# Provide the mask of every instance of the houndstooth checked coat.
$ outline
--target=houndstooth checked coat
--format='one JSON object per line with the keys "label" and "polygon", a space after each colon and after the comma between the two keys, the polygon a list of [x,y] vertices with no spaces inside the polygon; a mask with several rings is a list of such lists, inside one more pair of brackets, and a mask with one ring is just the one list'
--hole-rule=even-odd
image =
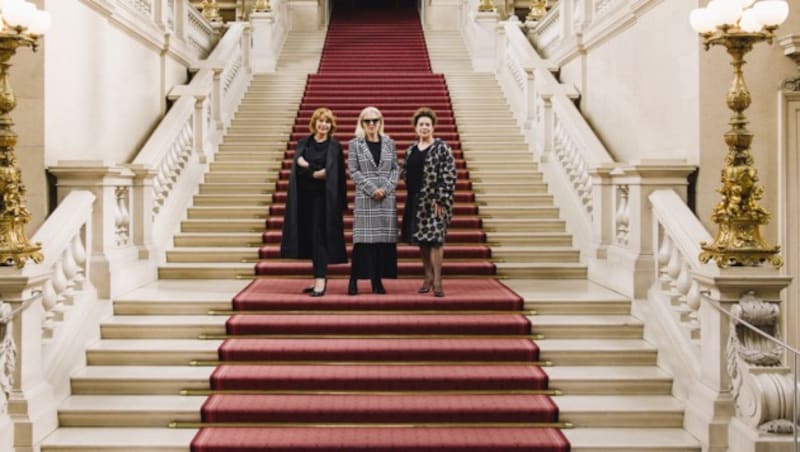
{"label": "houndstooth checked coat", "polygon": [[[355,185],[355,201],[353,235],[353,243],[395,243],[397,239],[397,216],[395,192],[399,174],[395,143],[392,139],[384,134],[381,138],[381,159],[377,166],[368,147],[365,138],[359,137],[350,140],[348,148],[348,163],[350,175]],[[378,188],[383,188],[386,196],[382,201],[375,201],[371,197]]]}

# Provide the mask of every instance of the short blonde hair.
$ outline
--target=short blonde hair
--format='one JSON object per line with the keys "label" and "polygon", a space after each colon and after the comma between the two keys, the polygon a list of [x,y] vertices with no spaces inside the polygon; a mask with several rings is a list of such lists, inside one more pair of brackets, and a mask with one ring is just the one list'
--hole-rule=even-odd
{"label": "short blonde hair", "polygon": [[314,134],[317,132],[316,127],[316,122],[319,120],[326,120],[331,123],[331,128],[328,135],[333,135],[336,129],[336,120],[334,115],[332,111],[327,108],[322,107],[316,109],[313,113],[309,122],[309,129],[312,134]]}
{"label": "short blonde hair", "polygon": [[380,119],[378,130],[378,134],[381,136],[384,135],[384,123],[383,116],[379,109],[373,106],[368,106],[361,111],[359,115],[358,120],[355,131],[355,136],[362,138],[366,136],[365,128],[364,130],[362,123],[365,116],[369,114],[377,115]]}

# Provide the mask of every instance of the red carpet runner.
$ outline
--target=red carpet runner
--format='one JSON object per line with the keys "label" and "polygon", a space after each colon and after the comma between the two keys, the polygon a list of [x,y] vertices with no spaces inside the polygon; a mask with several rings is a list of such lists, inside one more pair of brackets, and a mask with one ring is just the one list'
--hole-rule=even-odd
{"label": "red carpet runner", "polygon": [[[410,115],[419,105],[434,107],[441,119],[436,134],[452,145],[460,166],[456,212],[447,242],[445,273],[471,279],[447,279],[444,300],[416,293],[421,272],[417,249],[402,244],[398,248],[400,276],[415,278],[384,281],[388,295],[372,295],[346,296],[346,279],[329,280],[328,295],[315,299],[299,292],[309,284],[310,263],[278,259],[278,246],[288,172],[283,170],[267,223],[256,274],[275,277],[256,280],[233,299],[234,314],[226,323],[228,337],[218,350],[221,363],[211,376],[212,394],[202,408],[203,427],[192,442],[192,452],[319,451],[367,451],[378,452],[465,451],[488,452],[520,451],[567,452],[570,445],[553,423],[558,421],[558,409],[547,394],[548,377],[537,364],[539,354],[521,298],[494,279],[474,277],[494,273],[460,147],[444,77],[431,72],[421,28],[411,1],[409,7],[379,10],[334,10],[318,74],[310,76],[306,92],[287,151],[284,168],[288,168],[296,140],[305,134],[310,112],[319,105],[331,108],[340,120],[338,137],[344,144],[351,137],[359,110],[367,105],[375,105],[386,115],[386,132],[397,141],[400,158],[413,138]],[[348,274],[347,265],[332,269],[332,274]],[[398,196],[398,211],[402,213],[404,196]]]}

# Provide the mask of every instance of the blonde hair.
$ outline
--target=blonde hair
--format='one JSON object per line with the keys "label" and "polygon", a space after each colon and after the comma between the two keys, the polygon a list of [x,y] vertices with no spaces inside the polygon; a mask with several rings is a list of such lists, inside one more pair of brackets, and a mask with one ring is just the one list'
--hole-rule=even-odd
{"label": "blonde hair", "polygon": [[309,129],[312,134],[314,134],[317,132],[316,127],[316,122],[319,120],[327,120],[332,125],[328,134],[330,136],[332,136],[336,129],[336,120],[334,115],[332,111],[327,108],[322,107],[316,109],[313,113],[309,122]]}
{"label": "blonde hair", "polygon": [[378,132],[379,136],[384,136],[384,123],[383,116],[379,109],[373,106],[368,106],[363,109],[360,113],[358,119],[355,131],[355,136],[362,138],[366,136],[366,132],[363,127],[362,122],[364,118],[367,114],[372,114],[377,115],[380,119],[378,126]]}

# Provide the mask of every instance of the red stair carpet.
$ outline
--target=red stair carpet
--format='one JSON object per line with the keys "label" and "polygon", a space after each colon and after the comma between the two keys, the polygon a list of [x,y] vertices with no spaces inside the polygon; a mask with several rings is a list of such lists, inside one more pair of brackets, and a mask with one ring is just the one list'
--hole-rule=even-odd
{"label": "red stair carpet", "polygon": [[[413,138],[409,115],[422,104],[433,107],[441,118],[436,134],[451,143],[460,166],[456,210],[447,241],[445,273],[463,278],[445,280],[446,298],[417,293],[421,272],[417,248],[398,245],[400,279],[384,281],[388,295],[367,295],[366,281],[360,296],[346,296],[346,278],[330,279],[326,296],[314,299],[300,292],[309,284],[310,263],[279,259],[278,248],[288,172],[282,170],[266,224],[255,274],[261,275],[232,300],[233,315],[226,322],[227,335],[219,349],[219,364],[210,378],[211,394],[202,408],[202,427],[191,443],[193,452],[320,451],[375,452],[496,452],[517,451],[566,452],[571,448],[558,427],[558,408],[548,394],[548,377],[539,365],[539,349],[532,339],[536,331],[523,309],[522,298],[489,276],[495,273],[460,148],[444,77],[432,73],[414,1],[394,0],[369,9],[348,0],[336,3],[318,73],[309,77],[305,95],[285,156],[284,169],[290,164],[295,141],[306,133],[310,112],[321,105],[333,109],[339,120],[338,138],[345,143],[351,136],[359,110],[368,104],[379,106],[386,118],[386,132],[398,142],[400,157]],[[331,268],[332,275],[347,275],[347,264]],[[404,207],[402,196],[398,201],[398,216]]]}

